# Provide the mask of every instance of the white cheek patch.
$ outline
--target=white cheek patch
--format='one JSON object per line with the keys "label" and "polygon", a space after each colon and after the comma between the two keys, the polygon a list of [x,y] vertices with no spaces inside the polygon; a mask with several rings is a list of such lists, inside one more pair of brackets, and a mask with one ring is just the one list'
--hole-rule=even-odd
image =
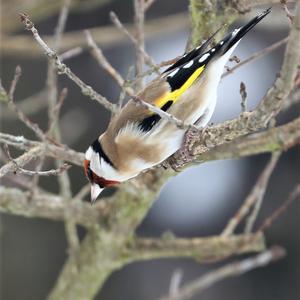
{"label": "white cheek patch", "polygon": [[120,174],[117,170],[105,161],[102,158],[101,161],[101,168],[104,175],[102,176],[106,179],[109,180],[119,181],[121,182],[125,180],[129,179],[128,176]]}
{"label": "white cheek patch", "polygon": [[98,153],[93,152],[92,155],[92,156],[90,160],[90,169],[99,176],[101,177],[105,177],[103,175],[103,170],[101,168],[100,161]]}
{"label": "white cheek patch", "polygon": [[86,152],[85,155],[85,159],[87,160],[91,160],[91,159],[93,152],[93,148],[92,150],[91,145]]}

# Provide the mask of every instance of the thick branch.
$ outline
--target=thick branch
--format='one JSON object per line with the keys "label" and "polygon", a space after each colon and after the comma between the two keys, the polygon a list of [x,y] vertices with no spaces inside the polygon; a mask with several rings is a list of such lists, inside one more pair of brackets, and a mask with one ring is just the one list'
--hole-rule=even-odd
{"label": "thick branch", "polygon": [[201,149],[194,147],[194,152],[196,157],[198,151],[199,157],[202,161],[208,161],[222,159],[226,159],[243,157],[257,154],[278,151],[285,151],[294,146],[300,143],[300,118],[298,118],[286,124],[275,128],[272,128],[264,132],[258,133],[253,134],[248,136],[239,138],[227,144],[220,145],[215,147],[208,151],[202,154],[200,154]]}
{"label": "thick branch", "polygon": [[187,239],[181,238],[161,239],[157,239],[141,238],[137,239],[135,246],[136,247],[134,257],[139,260],[146,260],[165,257],[191,257],[195,259],[199,262],[203,262],[209,260],[217,258],[227,257],[234,254],[238,254],[261,251],[265,249],[265,243],[263,233],[256,236],[249,234],[251,235],[237,235],[224,238],[217,236],[213,237],[191,238]]}
{"label": "thick branch", "polygon": [[[76,258],[70,258],[67,264],[65,265],[58,282],[48,299],[73,299],[71,300],[91,299],[97,291],[99,285],[103,283],[107,276],[124,265],[130,262],[142,259],[150,259],[175,256],[188,257],[196,258],[198,262],[204,261],[211,257],[220,256],[236,253],[237,249],[242,245],[246,245],[245,241],[249,240],[249,236],[233,236],[228,239],[223,239],[219,237],[189,239],[175,239],[171,242],[152,239],[142,239],[138,240],[137,248],[132,249],[127,237],[124,241],[124,237],[93,230],[84,241]],[[247,246],[245,252],[256,252],[265,249],[264,239],[261,234]],[[73,272],[78,264],[82,267],[79,272]]]}
{"label": "thick branch", "polygon": [[282,67],[281,70],[280,75],[276,80],[273,86],[269,90],[263,99],[254,111],[250,113],[244,113],[239,118],[229,121],[204,129],[201,134],[194,136],[194,140],[191,140],[189,147],[191,150],[191,156],[181,151],[177,152],[173,157],[173,161],[176,161],[176,168],[180,167],[193,157],[193,153],[197,152],[199,154],[217,145],[223,144],[236,138],[266,127],[271,118],[275,117],[279,112],[285,100],[294,87],[294,83],[298,70],[300,62],[300,51],[298,51],[300,44],[300,3],[297,1],[296,10],[296,17],[295,15],[293,26],[290,33]]}
{"label": "thick branch", "polygon": [[49,194],[38,194],[33,197],[29,197],[26,193],[18,189],[14,188],[0,187],[0,211],[4,213],[19,215],[25,217],[36,218],[47,218],[53,220],[67,220],[68,216],[72,216],[72,220],[79,224],[86,226],[91,226],[100,223],[104,224],[107,218],[107,205],[103,202],[92,207],[89,203],[84,202],[74,199],[69,201],[60,196],[57,196]]}

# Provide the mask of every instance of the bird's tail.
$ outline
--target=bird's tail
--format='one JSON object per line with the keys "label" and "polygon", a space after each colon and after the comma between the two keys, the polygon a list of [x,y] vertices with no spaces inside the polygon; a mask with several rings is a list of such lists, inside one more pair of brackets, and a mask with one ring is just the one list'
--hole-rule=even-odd
{"label": "bird's tail", "polygon": [[[271,12],[271,8],[267,9],[255,17],[245,25],[241,27],[236,29],[230,33],[212,48],[205,52],[205,51],[209,44],[212,39],[219,30],[212,35],[206,42],[187,53],[181,58],[176,62],[164,71],[164,74],[181,67],[193,61],[197,62],[196,64],[199,65],[207,64],[209,61],[214,60],[222,56],[228,56],[237,44],[246,33],[250,30],[268,14]],[[228,52],[229,48],[232,50]],[[194,68],[195,64],[191,66]],[[223,55],[227,52],[227,55]]]}
{"label": "bird's tail", "polygon": [[264,11],[255,17],[251,20],[245,25],[241,27],[234,30],[225,37],[224,39],[220,41],[216,47],[216,49],[219,45],[222,54],[224,54],[232,47],[238,42],[239,42],[244,35],[249,31],[267,15],[270,13],[271,9],[272,8],[268,8],[268,9]]}

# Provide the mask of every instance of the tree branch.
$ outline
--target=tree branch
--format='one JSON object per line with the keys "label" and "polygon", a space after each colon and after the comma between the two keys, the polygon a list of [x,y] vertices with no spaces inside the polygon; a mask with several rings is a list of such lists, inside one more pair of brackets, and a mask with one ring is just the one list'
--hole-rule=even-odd
{"label": "tree branch", "polygon": [[[19,34],[11,36],[3,36],[0,45],[0,49],[2,56],[30,57],[35,59],[43,57],[43,55],[38,46],[32,43],[32,38]],[[180,13],[149,20],[145,25],[145,38],[151,38],[165,34],[171,34],[188,26],[188,17],[186,13]],[[96,43],[102,45],[102,47],[110,47],[126,41],[126,35],[125,35],[113,25],[114,26],[106,26],[91,28],[90,30],[95,39]],[[64,38],[61,44],[61,52],[80,47],[82,50],[86,50],[86,41],[82,34],[82,29],[65,33]],[[45,35],[44,38],[48,44],[53,45],[54,36]],[[129,32],[133,32],[133,26],[129,24],[125,24]]]}
{"label": "tree branch", "polygon": [[265,243],[263,234],[257,236],[251,235],[237,235],[224,238],[220,236],[211,237],[191,238],[186,239],[173,237],[164,239],[139,238],[137,239],[133,249],[135,259],[142,260],[146,260],[158,258],[177,257],[191,257],[200,262],[210,261],[211,260],[217,258],[227,257],[232,255],[253,252],[258,252],[265,249]]}
{"label": "tree branch", "polygon": [[0,168],[0,178],[7,174],[8,173],[12,173],[16,171],[16,164],[20,167],[25,165],[34,159],[42,153],[43,151],[41,147],[35,147],[23,154],[14,160],[7,163],[5,165]]}
{"label": "tree branch", "polygon": [[92,87],[87,85],[71,71],[71,69],[64,64],[59,58],[56,52],[50,48],[40,36],[37,30],[32,22],[25,13],[20,14],[21,20],[25,26],[26,29],[32,32],[33,36],[36,41],[46,53],[47,57],[53,61],[56,67],[59,74],[64,74],[68,76],[73,82],[79,86],[83,95],[87,96],[91,99],[96,101],[108,110],[112,112],[116,112],[116,106],[110,102],[103,96],[97,93]]}
{"label": "tree branch", "polygon": [[[266,166],[263,171],[258,178],[250,193],[245,200],[243,204],[234,216],[228,223],[224,230],[223,229],[222,236],[225,237],[230,236],[234,231],[238,225],[249,212],[252,206],[257,203],[261,203],[265,194],[271,174],[272,174],[275,167],[276,166],[280,156],[280,153],[276,153],[272,155],[272,156],[269,162]],[[250,233],[252,226],[249,225],[246,233]],[[251,221],[253,225],[254,222]]]}
{"label": "tree branch", "polygon": [[[46,146],[43,142],[32,141],[27,139],[22,136],[14,136],[9,134],[1,133],[0,131],[0,143],[10,145],[18,149],[29,151],[31,148],[36,147],[40,149],[44,149],[45,147],[45,152],[46,156],[52,157],[54,158],[58,158],[64,161],[69,162],[73,164],[81,167],[84,159],[84,154],[76,151],[69,148],[65,145],[57,145],[48,143]],[[39,156],[38,151],[32,156]]]}
{"label": "tree branch", "polygon": [[[239,118],[206,128],[199,134],[195,134],[193,139],[189,141],[189,146],[183,148],[184,151],[180,150],[173,156],[172,161],[177,163],[172,165],[178,169],[188,162],[193,160],[193,153],[197,153],[201,161],[202,158],[200,154],[215,146],[223,144],[236,138],[261,129],[266,127],[271,118],[276,117],[288,96],[295,86],[294,80],[295,80],[297,74],[300,61],[300,52],[296,50],[300,47],[300,5],[297,1],[296,8],[296,15],[289,36],[280,75],[275,81],[274,85],[269,90],[256,109],[252,112],[241,114]],[[185,153],[186,149],[190,149],[189,153]]]}
{"label": "tree branch", "polygon": [[238,262],[230,263],[224,266],[212,271],[193,281],[187,284],[180,289],[176,295],[172,296],[166,296],[159,299],[161,300],[187,300],[196,295],[198,296],[204,291],[216,283],[229,277],[238,276],[243,274],[256,268],[263,267],[269,264],[282,258],[286,255],[285,250],[280,247],[276,246],[264,252],[253,257],[248,258]]}
{"label": "tree branch", "polygon": [[46,218],[52,220],[57,220],[64,221],[71,215],[73,220],[78,224],[89,227],[99,223],[105,225],[107,219],[109,208],[105,202],[100,202],[92,207],[89,203],[80,201],[78,198],[71,201],[69,201],[63,197],[50,194],[44,194],[37,193],[31,198],[24,192],[18,189],[5,187],[1,186],[0,189],[0,212],[32,218]]}

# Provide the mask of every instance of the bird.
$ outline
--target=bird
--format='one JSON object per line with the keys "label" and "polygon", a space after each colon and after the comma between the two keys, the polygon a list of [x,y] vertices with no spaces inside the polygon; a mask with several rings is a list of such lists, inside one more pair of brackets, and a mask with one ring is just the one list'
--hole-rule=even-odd
{"label": "bird", "polygon": [[[131,98],[118,113],[112,117],[105,132],[92,142],[85,153],[84,166],[84,172],[91,185],[91,202],[94,203],[104,188],[115,185],[135,177],[142,172],[161,163],[181,148],[186,130],[144,107],[135,103]],[[245,25],[235,29],[227,35],[214,46],[208,49],[214,34],[199,46],[186,53],[177,61],[151,82],[142,90],[138,92],[136,97],[174,116],[186,124],[197,124],[198,129],[206,126],[211,118],[216,106],[217,94],[217,89],[226,63],[243,36],[271,12],[271,7],[256,16]]]}

